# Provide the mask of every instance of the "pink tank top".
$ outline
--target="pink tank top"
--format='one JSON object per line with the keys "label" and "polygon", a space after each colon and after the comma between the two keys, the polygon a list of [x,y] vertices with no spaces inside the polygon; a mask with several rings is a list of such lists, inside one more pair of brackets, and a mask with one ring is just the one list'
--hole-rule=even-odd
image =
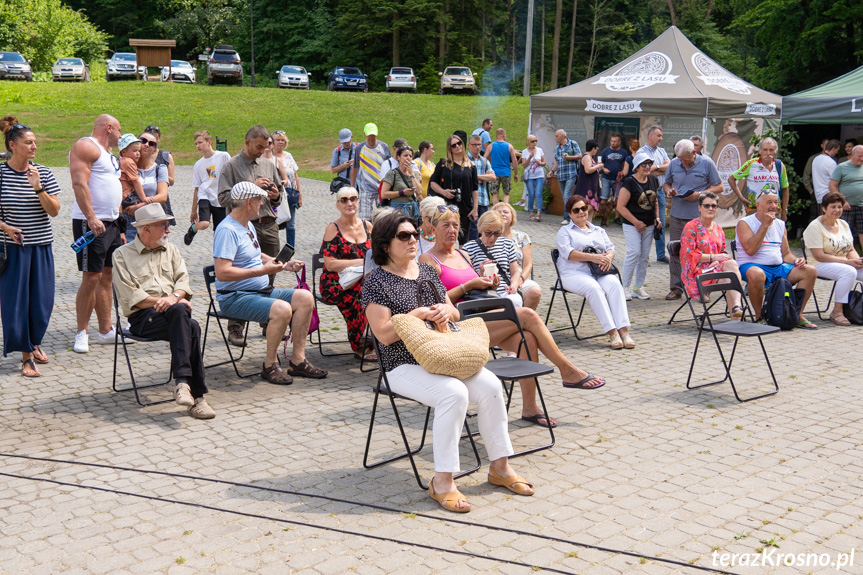
{"label": "pink tank top", "polygon": [[437,262],[441,269],[440,278],[446,290],[450,290],[471,280],[479,277],[463,254],[459,251],[458,253],[463,257],[468,264],[468,267],[464,269],[458,269],[446,266],[439,261],[433,254],[428,254]]}

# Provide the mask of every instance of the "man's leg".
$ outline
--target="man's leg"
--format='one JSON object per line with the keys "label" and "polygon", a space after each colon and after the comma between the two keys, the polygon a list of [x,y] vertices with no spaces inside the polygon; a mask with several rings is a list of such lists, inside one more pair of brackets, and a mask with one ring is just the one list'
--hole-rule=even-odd
{"label": "man's leg", "polygon": [[77,331],[86,331],[96,304],[96,300],[95,295],[103,272],[85,272],[83,274],[82,281],[76,296],[76,309]]}
{"label": "man's leg", "polygon": [[566,212],[566,204],[572,195],[575,186],[576,180],[575,176],[563,181],[561,190],[564,208],[564,219],[568,224],[571,220],[570,219],[569,213]]}
{"label": "man's leg", "polygon": [[803,312],[812,294],[817,276],[817,271],[815,267],[807,264],[802,266],[793,268],[789,273],[787,278],[794,286],[805,290],[805,295],[802,303],[800,307],[800,314],[799,318],[801,321],[805,320]]}
{"label": "man's leg", "polygon": [[511,177],[505,177],[502,182],[503,194],[503,203],[509,204],[509,198],[511,190],[512,182]]}
{"label": "man's leg", "polygon": [[112,327],[111,318],[111,308],[113,303],[112,280],[112,267],[106,266],[100,276],[95,295],[95,310],[97,318],[99,333],[104,335],[111,331]]}
{"label": "man's leg", "polygon": [[659,213],[661,225],[661,234],[659,239],[655,240],[655,244],[657,259],[657,261],[663,261],[667,263],[665,248],[666,204],[666,198],[664,192],[660,191],[657,195],[657,199],[659,206]]}
{"label": "man's leg", "polygon": [[[682,268],[679,257],[670,257],[669,268],[670,272],[669,283],[670,290],[677,290],[681,295],[684,291],[684,286],[681,277],[681,272]],[[671,216],[669,218],[669,241],[680,240],[684,226],[689,222],[687,220]]]}
{"label": "man's leg", "polygon": [[747,283],[748,293],[756,320],[761,316],[764,299],[764,295],[766,276],[763,270],[757,266],[752,266],[746,270],[745,278]]}

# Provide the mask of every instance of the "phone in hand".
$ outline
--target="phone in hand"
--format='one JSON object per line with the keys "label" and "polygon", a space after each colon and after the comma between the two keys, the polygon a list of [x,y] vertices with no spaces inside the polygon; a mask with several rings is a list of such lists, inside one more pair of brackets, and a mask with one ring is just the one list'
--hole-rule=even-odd
{"label": "phone in hand", "polygon": [[289,262],[293,257],[295,251],[294,247],[286,243],[277,256],[276,255],[275,261],[283,264]]}

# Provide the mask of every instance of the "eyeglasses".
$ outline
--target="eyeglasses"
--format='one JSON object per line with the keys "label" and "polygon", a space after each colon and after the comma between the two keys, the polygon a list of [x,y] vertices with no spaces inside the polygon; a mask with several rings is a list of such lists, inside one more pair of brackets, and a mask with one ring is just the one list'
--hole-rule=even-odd
{"label": "eyeglasses", "polygon": [[457,213],[459,212],[459,208],[457,206],[451,205],[440,205],[436,207],[439,212],[444,212],[448,210]]}
{"label": "eyeglasses", "polygon": [[533,140],[529,140],[528,143],[537,143],[537,140],[535,139],[531,139]]}
{"label": "eyeglasses", "polygon": [[412,237],[415,241],[419,241],[420,233],[416,231],[412,232],[404,231],[400,231],[395,234],[395,238],[403,242],[408,242]]}
{"label": "eyeglasses", "polygon": [[588,206],[582,206],[580,207],[574,207],[569,211],[573,213],[583,212],[587,212],[589,208]]}
{"label": "eyeglasses", "polygon": [[351,196],[347,197],[343,197],[338,200],[343,204],[352,203],[354,203],[358,202],[358,196]]}
{"label": "eyeglasses", "polygon": [[252,240],[253,244],[253,246],[257,249],[259,249],[259,245],[251,231],[249,231],[248,234],[249,238]]}
{"label": "eyeglasses", "polygon": [[719,208],[717,204],[705,204],[707,203],[700,205],[705,209],[711,210]]}
{"label": "eyeglasses", "polygon": [[456,141],[450,145],[451,149],[455,149],[455,148],[463,146],[463,143],[460,141]]}
{"label": "eyeglasses", "polygon": [[500,231],[486,231],[482,234],[486,237],[497,237],[501,236],[502,232]]}
{"label": "eyeglasses", "polygon": [[146,146],[157,147],[158,145],[156,141],[145,138],[140,138],[140,139],[142,146]]}

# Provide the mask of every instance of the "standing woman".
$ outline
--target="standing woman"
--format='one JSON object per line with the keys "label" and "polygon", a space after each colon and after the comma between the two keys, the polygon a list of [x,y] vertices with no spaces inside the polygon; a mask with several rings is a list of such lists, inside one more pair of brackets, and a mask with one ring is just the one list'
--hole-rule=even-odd
{"label": "standing woman", "polygon": [[7,261],[5,270],[0,273],[0,317],[3,329],[3,355],[18,351],[22,352],[22,376],[37,377],[41,374],[35,365],[48,363],[49,357],[40,347],[48,326],[54,303],[55,275],[52,250],[53,234],[49,217],[55,217],[59,213],[60,204],[58,196],[60,189],[49,169],[32,162],[37,148],[35,136],[30,128],[17,122],[15,116],[6,116],[0,122],[7,151],[11,152],[11,158],[0,166],[0,238]]}
{"label": "standing woman", "polygon": [[459,244],[466,243],[468,230],[472,221],[476,220],[478,212],[478,183],[476,167],[469,159],[465,150],[465,142],[459,137],[454,135],[447,138],[446,149],[446,157],[441,159],[437,165],[430,181],[429,191],[430,195],[442,197],[448,205],[454,205],[459,209],[460,219],[460,229]]}
{"label": "standing woman", "polygon": [[428,141],[421,141],[415,156],[414,163],[419,171],[421,176],[422,192],[422,198],[426,197],[428,193],[428,187],[435,169],[435,164],[431,161],[434,154],[434,147],[432,143]]}
{"label": "standing woman", "polygon": [[[170,215],[168,204],[168,188],[169,178],[167,166],[155,163],[155,158],[158,154],[157,142],[152,134],[144,131],[139,138],[141,142],[141,152],[138,161],[138,172],[140,181],[146,197],[137,203],[122,203],[123,211],[127,217],[126,236],[127,242],[131,242],[137,236],[137,228],[130,224],[135,221],[134,213],[140,208],[148,204],[156,202],[161,203],[166,213]],[[173,218],[169,221],[169,225],[177,225]],[[134,197],[130,195],[129,199]]]}
{"label": "standing woman", "polygon": [[587,200],[589,209],[588,214],[588,221],[592,221],[599,204],[601,188],[600,179],[600,175],[604,164],[601,162],[597,162],[596,156],[598,151],[598,145],[596,141],[592,139],[587,141],[585,148],[585,152],[580,161],[578,168],[578,177],[574,194],[581,196]]}
{"label": "standing woman", "polygon": [[537,212],[530,217],[531,221],[539,220],[543,202],[542,192],[545,179],[545,171],[546,161],[542,149],[537,146],[537,136],[531,133],[527,139],[527,148],[521,152],[521,162],[523,169],[523,177],[525,192],[527,196],[527,212]]}
{"label": "standing woman", "polygon": [[[633,174],[623,179],[618,195],[616,210],[623,220],[622,227],[626,244],[626,253],[622,278],[627,300],[636,297],[644,300],[651,298],[644,288],[650,251],[656,226],[660,225],[657,194],[662,193],[657,176],[649,175],[654,163],[648,154],[637,154],[633,160],[634,168]],[[630,290],[633,273],[635,277],[634,289]]]}
{"label": "standing woman", "polygon": [[291,153],[285,150],[288,144],[288,140],[284,130],[277,130],[272,133],[273,149],[272,155],[278,169],[283,178],[282,184],[285,189],[292,218],[286,224],[286,242],[295,247],[296,235],[296,210],[302,206],[302,199],[300,183],[297,173],[299,168]]}
{"label": "standing woman", "polygon": [[381,196],[383,200],[388,200],[391,207],[416,220],[420,215],[418,199],[421,192],[421,183],[414,172],[413,151],[410,146],[405,145],[397,149],[396,156],[398,166],[388,172],[381,181]]}
{"label": "standing woman", "polygon": [[[150,135],[155,141],[155,146],[153,155],[153,159],[156,164],[163,166],[167,171],[168,182],[168,187],[173,187],[175,180],[175,164],[174,159],[170,151],[163,150],[159,149],[161,138],[161,130],[156,126],[151,125],[144,129],[144,134]],[[168,224],[175,227],[176,221],[173,217],[172,207],[170,201],[170,196],[163,202],[163,208],[167,215],[171,216]]]}

